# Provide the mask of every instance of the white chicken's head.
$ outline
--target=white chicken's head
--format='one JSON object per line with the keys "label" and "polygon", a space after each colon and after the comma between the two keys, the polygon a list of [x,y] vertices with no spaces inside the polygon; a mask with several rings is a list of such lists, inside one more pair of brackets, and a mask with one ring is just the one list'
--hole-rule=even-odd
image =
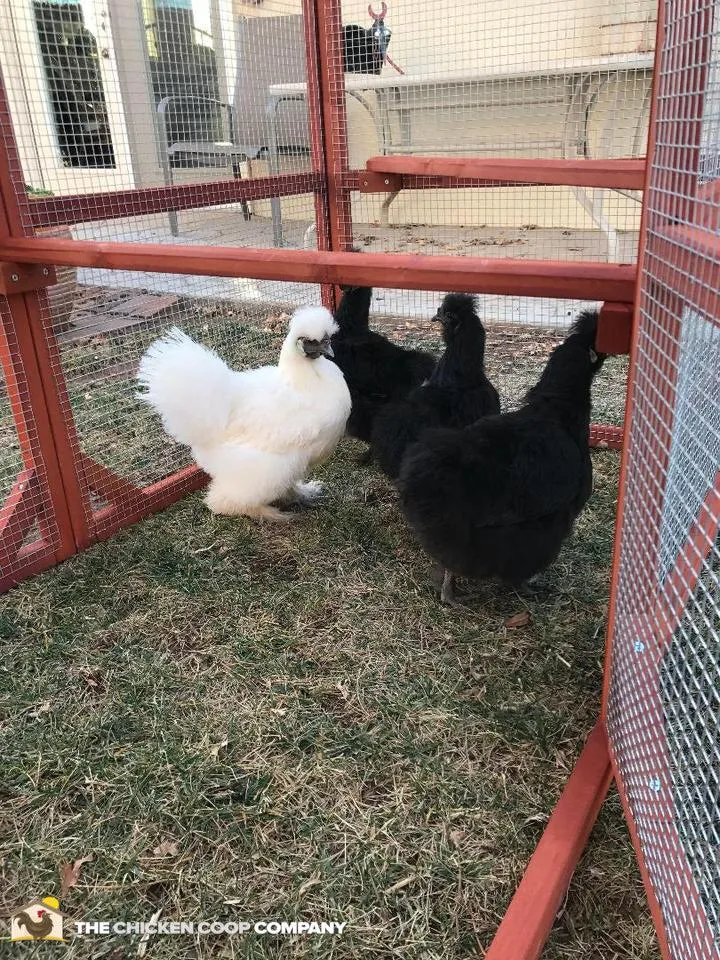
{"label": "white chicken's head", "polygon": [[314,360],[322,356],[330,357],[334,356],[331,344],[331,337],[339,329],[331,314],[324,306],[301,308],[295,312],[290,322],[289,329],[286,341],[293,344],[298,353],[310,360]]}

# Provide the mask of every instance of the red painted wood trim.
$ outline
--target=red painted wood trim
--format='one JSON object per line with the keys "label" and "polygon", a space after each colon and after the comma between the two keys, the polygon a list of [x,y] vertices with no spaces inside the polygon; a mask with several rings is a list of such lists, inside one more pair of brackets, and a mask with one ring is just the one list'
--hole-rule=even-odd
{"label": "red painted wood trim", "polygon": [[39,490],[35,469],[21,471],[8,497],[0,510],[0,558],[8,557],[7,562],[3,559],[0,566],[16,562],[18,552],[25,537],[34,524],[37,517],[36,497]]}
{"label": "red painted wood trim", "polygon": [[[325,128],[321,84],[319,41],[319,28],[315,0],[302,0],[303,22],[305,38],[308,120],[310,136],[312,169],[319,183],[314,195],[314,201],[317,250],[331,250],[332,246],[330,221],[331,215],[326,186],[327,178],[327,132]],[[321,287],[321,299],[324,306],[333,311],[337,306],[334,286],[324,283]]]}
{"label": "red painted wood trim", "polygon": [[93,194],[70,195],[44,198],[28,201],[28,210],[31,223],[35,228],[153,214],[215,206],[234,202],[258,200],[309,193],[320,189],[321,180],[318,174],[307,172],[248,179],[237,179],[162,187],[151,187]]}
{"label": "red painted wood trim", "polygon": [[346,100],[344,78],[342,8],[342,0],[312,0],[315,10],[315,16],[318,59],[318,76],[320,91],[321,123],[324,131],[325,179],[330,219],[330,238],[331,248],[336,251],[345,251],[352,247],[353,240],[351,198],[344,179],[349,169]]}
{"label": "red painted wood trim", "polygon": [[612,425],[592,424],[590,428],[590,446],[606,449],[620,450],[623,449],[623,428]]}
{"label": "red painted wood trim", "polygon": [[125,500],[95,513],[93,518],[95,523],[94,541],[104,540],[126,527],[138,522],[178,501],[182,497],[203,487],[209,481],[207,476],[199,467],[192,465],[146,488]]}
{"label": "red painted wood trim", "polygon": [[[636,416],[650,421],[650,428],[645,430],[657,439],[632,444],[632,458],[645,457],[651,465],[650,478],[654,482],[665,474],[672,426],[675,370],[664,364],[663,373],[665,399],[670,403],[670,417],[666,418],[663,410],[649,409],[647,398],[637,389],[640,367],[641,309],[652,309],[660,323],[667,318],[659,348],[665,353],[665,362],[678,352],[679,324],[669,322],[672,315],[682,315],[682,299],[655,284],[650,290],[643,269],[646,263],[654,275],[658,269],[656,232],[665,226],[665,217],[673,215],[673,196],[693,197],[698,163],[702,106],[690,93],[704,95],[713,11],[699,0],[691,0],[681,9],[687,24],[694,22],[692,44],[681,44],[674,28],[666,46],[666,4],[659,4],[648,150],[648,175],[641,228],[636,309],[626,412],[626,441],[621,470],[606,651],[602,712],[603,723],[607,723],[609,694],[612,677],[614,626],[617,614],[619,569],[623,550],[634,547],[624,526],[627,493],[631,482],[629,441]],[[672,955],[662,910],[654,888],[636,826],[633,809],[610,741],[612,767],[646,892],[663,959],[670,960]],[[675,832],[679,855],[674,858],[675,883],[688,891],[688,901],[698,910],[701,906],[685,856],[677,836],[674,811],[668,811],[667,828]],[[657,730],[657,744],[664,744],[662,708],[657,687],[650,686],[644,691],[642,707],[650,737]],[[648,634],[653,602],[653,589],[643,587],[643,605],[647,605],[648,616],[641,616],[635,631],[638,640],[644,640],[647,648],[664,652],[665,644]],[[642,565],[655,570],[659,538],[646,530]],[[662,779],[669,783],[667,755],[659,748],[652,759],[664,771]],[[649,508],[658,525],[663,500],[661,491]],[[672,58],[670,75],[662,71],[667,58]],[[673,112],[682,114],[682,120],[672,118]],[[653,309],[651,298],[660,303]]]}
{"label": "red painted wood trim", "polygon": [[629,354],[632,342],[633,314],[633,305],[607,302],[600,309],[596,341],[596,350],[602,353],[614,355]]}
{"label": "red painted wood trim", "polygon": [[9,573],[0,576],[0,594],[4,593],[34,575],[42,572],[56,565],[58,561],[55,552],[49,544],[41,541],[21,550],[18,559],[18,566]]}
{"label": "red painted wood trim", "polygon": [[[7,304],[13,319],[14,343],[4,333],[0,338],[1,355],[8,373],[8,389],[26,466],[43,465],[42,492],[45,501],[42,505],[46,517],[53,522],[57,531],[54,553],[57,560],[64,559],[76,551],[76,534],[72,512],[80,498],[79,487],[71,480],[67,484],[63,474],[72,455],[58,397],[54,392],[44,364],[45,354],[41,327],[38,322],[41,302],[47,304],[47,293],[41,290],[7,297]],[[4,132],[4,144],[0,154],[0,241],[23,237],[27,231],[17,199],[24,189],[20,159],[12,133],[13,128],[4,84],[0,75],[0,127]],[[19,389],[20,395],[13,398],[13,392]]]}
{"label": "red painted wood trim", "polygon": [[84,453],[80,453],[79,457],[81,469],[89,487],[106,498],[112,503],[119,503],[142,494],[142,490]]}
{"label": "red painted wood trim", "polygon": [[313,251],[128,243],[112,243],[41,237],[33,239],[0,239],[0,259],[123,270],[137,269],[140,264],[145,271],[316,283],[351,284],[444,291],[451,290],[511,295],[633,302],[636,268],[632,265],[586,262],[538,261],[491,258],[425,256],[413,254],[365,254]]}
{"label": "red painted wood trim", "polygon": [[497,186],[516,184],[568,186],[634,190],[642,190],[645,182],[645,159],[540,159],[421,156],[403,156],[376,156],[367,160],[366,169],[372,172],[405,175],[418,177],[437,176],[491,181]]}
{"label": "red painted wood trim", "polygon": [[606,734],[599,722],[590,734],[504,917],[485,956],[485,960],[538,960],[545,944],[578,862],[608,791],[612,779]]}

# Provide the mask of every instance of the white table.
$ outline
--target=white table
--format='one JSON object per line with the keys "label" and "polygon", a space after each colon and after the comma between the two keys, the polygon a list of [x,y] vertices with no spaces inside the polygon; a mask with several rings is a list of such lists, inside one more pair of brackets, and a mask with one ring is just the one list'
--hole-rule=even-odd
{"label": "white table", "polygon": [[[563,158],[590,156],[589,124],[592,111],[605,84],[625,74],[645,75],[649,81],[654,64],[654,53],[604,56],[593,60],[570,61],[557,65],[528,67],[520,71],[475,73],[451,72],[440,75],[423,74],[388,76],[350,74],[345,76],[345,92],[361,104],[371,117],[376,129],[380,154],[438,153],[437,147],[413,141],[412,114],[438,103],[481,109],[498,103],[497,92],[524,81],[538,81],[560,79],[564,81],[564,121],[556,139],[542,144],[544,153],[550,148]],[[276,120],[278,109],[283,102],[305,100],[307,93],[306,83],[280,83],[269,86],[267,110],[271,125],[270,148],[271,173],[278,172],[278,158]],[[593,196],[579,188],[573,188],[575,195],[608,239],[611,255],[617,240],[614,230],[603,215],[601,193],[595,191]],[[643,119],[649,110],[651,90],[648,82],[643,105],[635,128],[633,154],[638,155],[642,148]],[[272,202],[274,243],[282,246],[282,225],[279,199]],[[442,155],[468,154],[470,148],[450,143],[442,147]],[[380,219],[387,226],[389,205],[397,194],[389,194],[383,205]],[[601,143],[610,145],[612,134],[606,123],[601,135]],[[497,155],[498,150],[479,146],[473,152]],[[366,97],[367,93],[375,93],[375,105]],[[400,132],[399,140],[393,136],[396,126]]]}

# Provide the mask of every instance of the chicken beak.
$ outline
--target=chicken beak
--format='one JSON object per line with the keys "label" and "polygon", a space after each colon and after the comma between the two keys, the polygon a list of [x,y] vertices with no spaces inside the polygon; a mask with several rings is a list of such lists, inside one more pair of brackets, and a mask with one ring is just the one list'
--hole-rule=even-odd
{"label": "chicken beak", "polygon": [[334,358],[334,352],[330,343],[325,344],[327,345],[321,345],[321,351],[323,355],[329,358]]}

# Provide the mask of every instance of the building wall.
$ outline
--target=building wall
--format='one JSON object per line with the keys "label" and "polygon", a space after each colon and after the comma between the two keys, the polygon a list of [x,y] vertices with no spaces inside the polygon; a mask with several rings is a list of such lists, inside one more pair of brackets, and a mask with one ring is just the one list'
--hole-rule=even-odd
{"label": "building wall", "polygon": [[[489,89],[486,105],[468,105],[479,89],[477,84],[434,86],[432,82],[458,74],[469,76],[551,69],[575,61],[596,61],[600,56],[640,54],[653,46],[655,2],[649,0],[561,0],[459,0],[452,4],[429,4],[422,0],[389,0],[387,23],[393,33],[388,53],[407,74],[429,80],[411,115],[410,151],[521,156],[560,155],[566,131],[577,132],[580,119],[577,109],[567,111],[568,81],[562,78],[507,80]],[[148,89],[139,2],[110,0],[116,70],[107,97],[115,99],[132,163],[115,176],[73,171],[67,187],[46,184],[59,192],[120,187],[130,175],[137,187],[161,183],[155,112]],[[390,223],[516,227],[529,224],[551,228],[594,229],[593,219],[571,190],[530,188],[475,191],[407,191],[390,206]],[[592,100],[588,130],[591,156],[621,156],[642,153],[648,103],[649,75],[627,75],[622,79],[607,73],[607,81]],[[48,123],[36,123],[44,108],[37,98],[40,87],[23,83],[32,44],[29,35],[20,38],[25,48],[22,58],[15,55],[11,31],[3,29],[0,44],[21,149],[30,181],[41,185],[51,138]],[[236,17],[268,17],[301,13],[301,0],[192,0],[206,5],[218,57],[223,63],[226,96],[234,92],[237,54],[234,44]],[[349,163],[356,169],[383,148],[374,119],[353,97],[348,98]],[[607,194],[603,212],[613,228],[632,231],[638,227],[640,206],[631,200]],[[379,220],[382,195],[354,197],[354,218],[364,224]],[[366,0],[344,0],[343,22],[370,25]],[[175,171],[175,182],[228,177],[227,168]],[[287,216],[312,221],[312,199],[286,202]],[[282,160],[284,171],[306,166],[306,160]],[[376,94],[364,95],[375,116],[379,114]],[[257,216],[270,216],[268,203],[254,204]],[[393,143],[400,142],[397,114],[392,121]],[[255,163],[254,176],[268,172],[265,164]],[[30,0],[18,0],[16,12]]]}
{"label": "building wall", "polygon": [[[634,56],[653,49],[656,5],[654,0],[556,0],[550,4],[536,0],[464,0],[440,7],[417,0],[390,0],[386,24],[393,30],[388,54],[407,74],[437,80],[460,73],[468,75],[540,71],[614,55]],[[568,80],[547,78],[498,85],[488,90],[489,106],[457,107],[464,88],[426,88],[422,110],[418,100],[411,114],[411,152],[446,153],[448,147],[467,155],[562,156],[564,139],[571,139],[581,118],[567,110]],[[478,191],[419,191],[402,193],[390,206],[390,223],[457,224],[517,227],[528,223],[553,228],[594,229],[593,219],[571,190],[531,188]],[[606,74],[601,90],[592,98],[588,128],[590,152],[594,156],[623,156],[643,154],[648,111],[649,74]],[[348,135],[351,168],[363,167],[367,158],[382,150],[374,120],[354,98],[348,97]],[[606,193],[603,212],[613,228],[633,231],[639,227],[640,205],[633,200]],[[237,16],[274,16],[301,12],[300,0],[265,0],[260,5],[234,0]],[[379,219],[382,196],[355,198],[354,217],[365,223]],[[344,0],[343,22],[370,26],[366,0]],[[312,217],[311,207],[293,204],[292,215]],[[478,87],[465,86],[467,101],[478,94]],[[375,94],[367,93],[364,98],[377,110]],[[266,214],[265,205],[258,205],[258,213]],[[395,72],[386,64],[384,76]],[[570,146],[566,155],[576,155]]]}

